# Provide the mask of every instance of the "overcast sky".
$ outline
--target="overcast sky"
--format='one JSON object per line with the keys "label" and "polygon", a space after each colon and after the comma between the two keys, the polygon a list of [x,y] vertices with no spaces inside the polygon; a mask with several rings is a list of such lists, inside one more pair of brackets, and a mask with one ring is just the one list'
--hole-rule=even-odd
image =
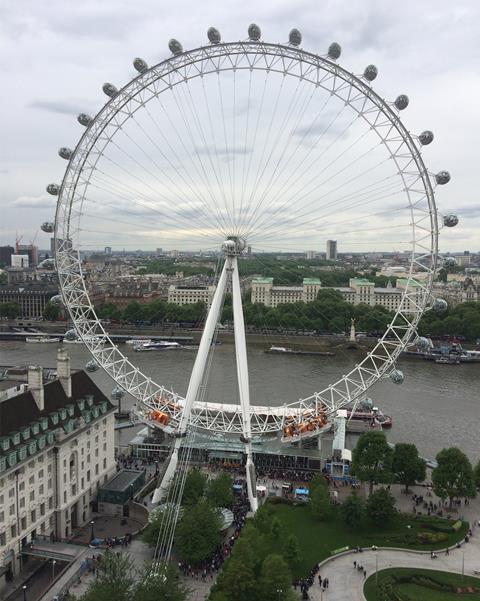
{"label": "overcast sky", "polygon": [[[179,39],[187,49],[206,43],[206,31],[212,24],[219,29],[224,40],[246,39],[248,26],[252,21],[261,26],[264,41],[286,42],[290,28],[297,27],[303,34],[303,48],[323,55],[332,41],[338,41],[343,49],[341,64],[356,73],[372,62],[380,69],[374,88],[389,100],[401,93],[409,94],[411,106],[401,115],[408,128],[415,134],[429,128],[436,134],[433,144],[425,149],[424,158],[433,173],[446,168],[452,175],[451,183],[438,189],[437,201],[441,212],[457,212],[462,220],[456,229],[443,231],[440,250],[480,250],[480,209],[478,189],[480,119],[478,115],[480,92],[480,2],[476,0],[405,0],[401,2],[366,0],[263,0],[162,2],[158,0],[86,0],[82,1],[58,0],[4,0],[1,4],[0,35],[1,94],[0,133],[0,244],[14,244],[16,231],[27,241],[34,237],[42,220],[53,220],[55,200],[44,192],[47,183],[61,181],[65,164],[56,154],[60,146],[74,146],[83,129],[75,120],[79,112],[96,113],[105,101],[101,86],[106,80],[121,86],[133,76],[132,59],[140,55],[151,65],[169,56],[167,44],[171,36]],[[36,242],[42,247],[49,248],[48,236],[40,231]]]}

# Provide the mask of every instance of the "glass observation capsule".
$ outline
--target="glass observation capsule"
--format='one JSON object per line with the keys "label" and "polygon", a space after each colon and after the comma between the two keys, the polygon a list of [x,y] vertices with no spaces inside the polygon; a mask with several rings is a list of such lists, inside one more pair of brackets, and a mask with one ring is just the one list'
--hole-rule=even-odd
{"label": "glass observation capsule", "polygon": [[170,51],[175,55],[181,54],[183,52],[183,48],[181,44],[178,40],[174,39],[171,39],[168,44]]}
{"label": "glass observation capsule", "polygon": [[89,361],[88,361],[85,366],[86,371],[91,373],[96,371],[100,368],[99,367],[98,363],[94,360],[93,359]]}
{"label": "glass observation capsule", "polygon": [[59,306],[63,304],[62,298],[61,295],[53,295],[49,300],[50,303],[54,305]]}
{"label": "glass observation capsule", "polygon": [[448,304],[446,300],[442,298],[436,298],[433,304],[433,308],[435,312],[440,313],[441,313],[445,312],[448,308]]}
{"label": "glass observation capsule", "polygon": [[39,267],[43,269],[51,269],[55,267],[55,263],[54,259],[50,258],[46,259],[45,259],[38,264],[38,268]]}
{"label": "glass observation capsule", "polygon": [[58,155],[62,158],[69,161],[73,153],[72,149],[65,147],[61,147],[58,152]]}
{"label": "glass observation capsule", "polygon": [[434,136],[433,132],[429,130],[426,130],[419,135],[419,140],[422,146],[428,145],[429,144],[433,141],[434,137]]}
{"label": "glass observation capsule", "polygon": [[54,223],[50,222],[43,222],[40,227],[43,232],[48,233],[52,233],[54,230]]}
{"label": "glass observation capsule", "polygon": [[221,39],[221,36],[219,30],[214,27],[210,27],[207,32],[207,36],[209,40],[212,44],[216,44],[220,43]]}
{"label": "glass observation capsule", "polygon": [[327,54],[330,59],[336,60],[340,57],[341,53],[341,47],[338,43],[334,42],[329,46]]}
{"label": "glass observation capsule", "polygon": [[396,99],[394,103],[395,107],[399,110],[403,110],[407,107],[409,103],[409,99],[407,95],[403,94],[400,94]]}
{"label": "glass observation capsule", "polygon": [[372,64],[366,67],[364,71],[363,77],[368,81],[372,81],[376,78],[378,74],[378,70],[376,66]]}
{"label": "glass observation capsule", "polygon": [[423,350],[425,350],[429,349],[431,345],[429,339],[425,337],[418,337],[415,343],[415,345],[419,348]]}
{"label": "glass observation capsule", "polygon": [[389,376],[393,383],[398,384],[402,384],[404,380],[404,375],[402,371],[397,369],[396,369],[391,372]]}
{"label": "glass observation capsule", "polygon": [[134,68],[140,73],[143,73],[148,70],[148,64],[142,59],[138,57],[134,59],[133,64]]}
{"label": "glass observation capsule", "polygon": [[444,226],[448,227],[452,227],[456,226],[459,222],[459,219],[457,215],[453,214],[448,214],[443,217],[443,220]]}
{"label": "glass observation capsule", "polygon": [[451,177],[449,172],[447,171],[441,171],[435,175],[435,179],[437,184],[440,185],[444,185],[448,183],[450,181]]}
{"label": "glass observation capsule", "polygon": [[65,334],[65,339],[70,341],[77,340],[78,338],[78,336],[75,330],[71,329],[72,330],[68,330]]}
{"label": "glass observation capsule", "polygon": [[451,267],[456,265],[457,263],[457,259],[456,261],[455,257],[450,257],[450,256],[444,258],[444,265],[448,267]]}
{"label": "glass observation capsule", "polygon": [[58,196],[60,189],[59,185],[54,183],[50,183],[52,184],[47,185],[46,190],[49,194],[56,196]]}
{"label": "glass observation capsule", "polygon": [[111,98],[114,98],[118,93],[118,89],[112,84],[107,82],[103,84],[102,89],[105,94]]}
{"label": "glass observation capsule", "polygon": [[111,398],[114,399],[118,400],[124,397],[125,393],[123,389],[119,387],[114,387],[111,392]]}
{"label": "glass observation capsule", "polygon": [[80,124],[86,127],[88,127],[92,121],[92,118],[88,115],[84,113],[82,113],[78,115],[77,119]]}
{"label": "glass observation capsule", "polygon": [[261,30],[259,26],[255,24],[251,24],[248,28],[248,33],[249,39],[253,41],[257,41],[260,39],[261,35]]}
{"label": "glass observation capsule", "polygon": [[298,46],[301,44],[302,40],[302,36],[299,30],[295,28],[290,31],[289,36],[289,43],[294,46]]}

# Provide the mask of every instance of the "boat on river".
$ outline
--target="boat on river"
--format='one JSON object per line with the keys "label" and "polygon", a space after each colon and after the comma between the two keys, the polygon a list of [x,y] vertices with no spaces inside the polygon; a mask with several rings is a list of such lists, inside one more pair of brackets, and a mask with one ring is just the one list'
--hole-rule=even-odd
{"label": "boat on river", "polygon": [[26,339],[25,339],[27,343],[58,343],[62,342],[61,338],[56,337],[40,336],[36,336],[32,337],[26,337]]}
{"label": "boat on river", "polygon": [[127,339],[125,342],[125,344],[136,346],[143,344],[150,343],[152,342],[151,338],[150,338],[146,336],[144,337],[139,337]]}
{"label": "boat on river", "polygon": [[158,342],[148,342],[144,343],[134,346],[134,350],[138,352],[156,351],[175,350],[183,348],[179,343],[175,342],[160,341]]}
{"label": "boat on river", "polygon": [[460,364],[460,358],[457,356],[448,355],[443,355],[435,359],[435,363],[438,364],[455,365]]}
{"label": "boat on river", "polygon": [[393,423],[393,417],[384,414],[378,407],[374,406],[372,400],[368,398],[360,402],[358,406],[353,409],[351,408],[347,408],[347,431],[356,432],[362,432],[374,429],[387,429],[392,427]]}
{"label": "boat on river", "polygon": [[318,351],[300,350],[292,349],[287,347],[275,346],[271,346],[270,348],[265,350],[265,353],[278,354],[300,355],[313,356],[335,356],[335,352],[323,351]]}

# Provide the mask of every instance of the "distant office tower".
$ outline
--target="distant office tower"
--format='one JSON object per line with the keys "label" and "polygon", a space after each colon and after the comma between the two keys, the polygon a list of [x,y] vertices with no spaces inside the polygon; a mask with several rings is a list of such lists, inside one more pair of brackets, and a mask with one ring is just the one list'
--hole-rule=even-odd
{"label": "distant office tower", "polygon": [[112,253],[112,248],[107,246],[104,250],[104,254],[109,255],[113,254]]}
{"label": "distant office tower", "polygon": [[28,255],[29,263],[30,266],[36,266],[38,262],[38,247],[32,244],[25,245],[17,244],[17,250],[16,255]]}
{"label": "distant office tower", "polygon": [[327,240],[326,247],[326,258],[327,260],[331,260],[333,261],[337,259],[337,241],[333,240]]}
{"label": "distant office tower", "polygon": [[310,250],[311,251],[306,251],[306,256],[307,260],[310,260],[315,259],[316,255],[316,251]]}
{"label": "distant office tower", "polygon": [[5,266],[10,266],[11,264],[11,257],[15,252],[14,248],[12,246],[6,245],[8,246],[0,246],[0,264],[2,264]]}

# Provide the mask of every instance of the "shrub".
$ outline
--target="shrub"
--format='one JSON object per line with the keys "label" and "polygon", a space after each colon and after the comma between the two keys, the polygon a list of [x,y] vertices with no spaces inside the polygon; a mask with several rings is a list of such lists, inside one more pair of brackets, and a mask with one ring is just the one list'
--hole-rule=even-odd
{"label": "shrub", "polygon": [[417,539],[420,544],[434,544],[442,542],[447,541],[449,537],[448,534],[441,532],[436,532],[422,531],[417,533]]}
{"label": "shrub", "polygon": [[453,530],[456,531],[460,530],[463,524],[464,523],[460,520],[457,520],[452,526]]}

